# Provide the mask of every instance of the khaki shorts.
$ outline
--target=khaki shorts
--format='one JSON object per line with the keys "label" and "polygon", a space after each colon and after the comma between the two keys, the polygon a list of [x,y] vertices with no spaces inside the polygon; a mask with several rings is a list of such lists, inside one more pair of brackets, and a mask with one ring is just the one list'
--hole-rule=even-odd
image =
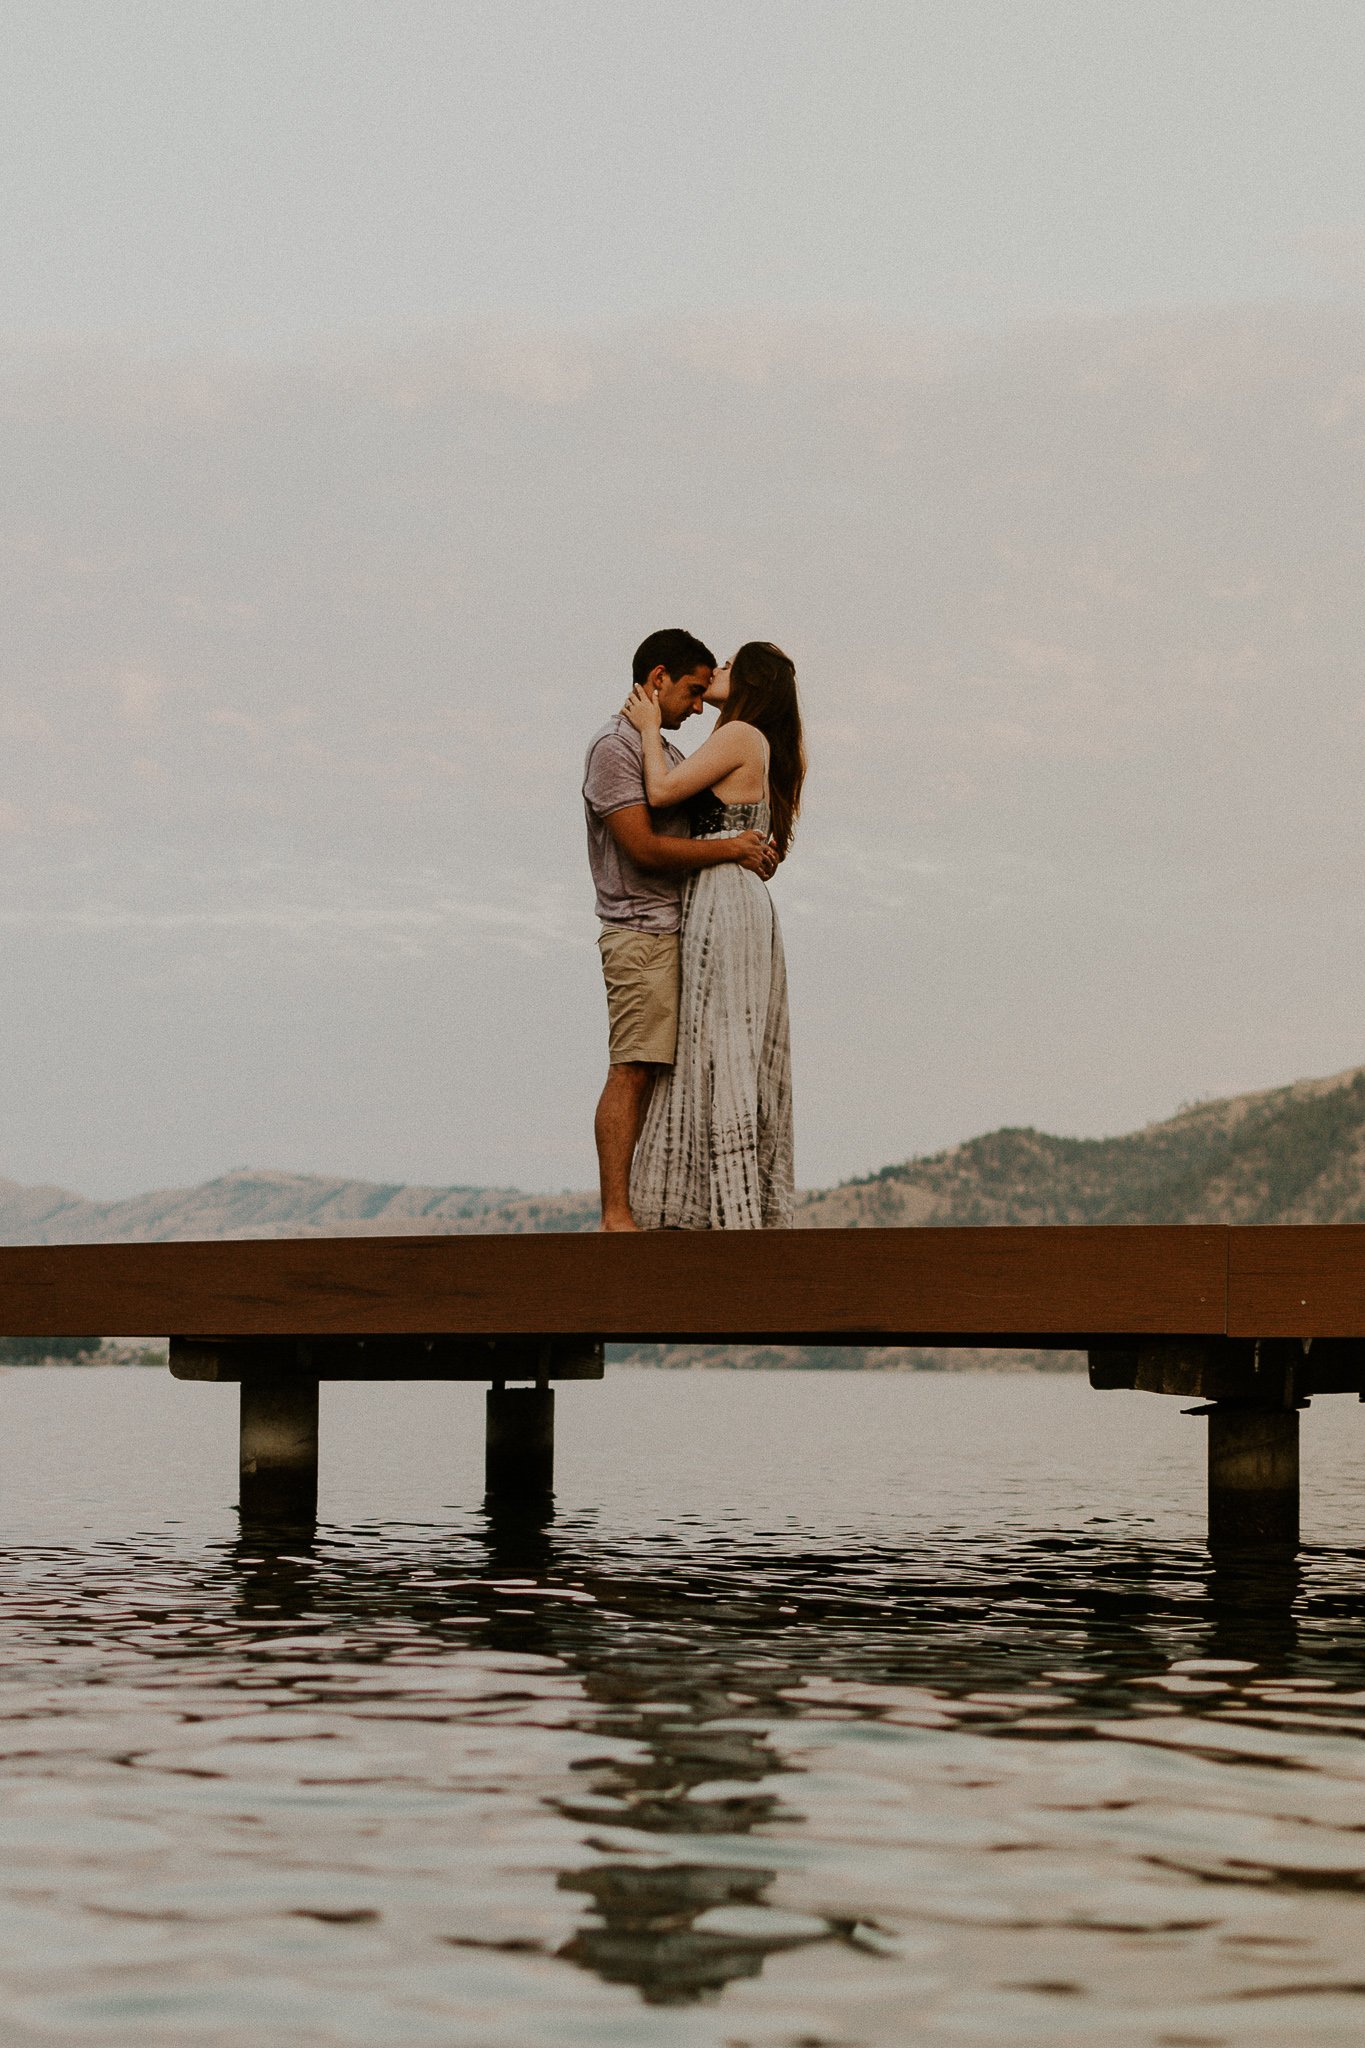
{"label": "khaki shorts", "polygon": [[679,938],[677,933],[659,933],[604,925],[598,941],[607,993],[610,1062],[671,1065],[675,1059],[679,1004]]}

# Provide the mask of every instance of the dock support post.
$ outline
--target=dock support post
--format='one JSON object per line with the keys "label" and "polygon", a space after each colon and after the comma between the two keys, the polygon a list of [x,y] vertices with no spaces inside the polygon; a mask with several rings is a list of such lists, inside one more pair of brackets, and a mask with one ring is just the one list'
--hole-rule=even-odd
{"label": "dock support post", "polygon": [[554,1444],[554,1390],[547,1385],[511,1388],[496,1383],[486,1396],[486,1446],[485,1481],[488,1500],[503,1503],[544,1500],[553,1492]]}
{"label": "dock support post", "polygon": [[1208,1538],[1211,1551],[1261,1549],[1282,1552],[1297,1550],[1299,1539],[1299,1416],[1296,1407],[1273,1408],[1221,1400],[1208,1409]]}
{"label": "dock support post", "polygon": [[317,1379],[295,1375],[267,1378],[244,1375],[240,1387],[240,1506],[243,1519],[265,1521],[312,1521],[316,1515],[317,1492],[319,1387]]}

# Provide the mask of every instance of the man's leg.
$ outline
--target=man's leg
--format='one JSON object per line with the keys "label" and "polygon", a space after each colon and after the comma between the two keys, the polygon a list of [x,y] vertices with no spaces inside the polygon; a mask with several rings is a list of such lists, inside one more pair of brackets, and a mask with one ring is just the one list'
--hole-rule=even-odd
{"label": "man's leg", "polygon": [[657,1067],[637,1062],[613,1062],[596,1111],[594,1128],[599,1162],[602,1218],[601,1227],[605,1232],[637,1229],[629,1204],[629,1185],[631,1165]]}

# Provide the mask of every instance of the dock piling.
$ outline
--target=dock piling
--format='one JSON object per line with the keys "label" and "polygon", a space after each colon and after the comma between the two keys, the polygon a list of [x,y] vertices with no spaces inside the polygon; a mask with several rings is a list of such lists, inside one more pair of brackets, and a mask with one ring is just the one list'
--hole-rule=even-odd
{"label": "dock piling", "polygon": [[554,1390],[547,1385],[509,1388],[495,1383],[486,1395],[486,1436],[485,1485],[489,1501],[542,1500],[554,1491]]}
{"label": "dock piling", "polygon": [[1220,1400],[1208,1410],[1208,1540],[1211,1551],[1264,1549],[1283,1552],[1297,1550],[1299,1539],[1299,1414],[1296,1407],[1271,1408]]}
{"label": "dock piling", "polygon": [[315,1519],[317,1497],[319,1388],[317,1379],[298,1375],[269,1378],[243,1375],[240,1386],[240,1508],[244,1519],[306,1521]]}

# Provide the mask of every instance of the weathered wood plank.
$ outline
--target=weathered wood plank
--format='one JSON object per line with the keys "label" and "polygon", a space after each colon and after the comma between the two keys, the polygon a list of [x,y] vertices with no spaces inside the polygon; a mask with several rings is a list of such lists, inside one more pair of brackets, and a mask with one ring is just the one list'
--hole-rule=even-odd
{"label": "weathered wood plank", "polygon": [[1227,1231],[1220,1226],[1139,1226],[486,1236],[321,1239],[0,1248],[0,1333],[16,1335],[404,1335],[570,1336],[679,1341],[1070,1343],[1110,1335],[1222,1333],[1226,1316]]}
{"label": "weathered wood plank", "polygon": [[1365,1337],[1365,1226],[1360,1225],[1236,1226],[1229,1233],[1229,1334],[1262,1337]]}

